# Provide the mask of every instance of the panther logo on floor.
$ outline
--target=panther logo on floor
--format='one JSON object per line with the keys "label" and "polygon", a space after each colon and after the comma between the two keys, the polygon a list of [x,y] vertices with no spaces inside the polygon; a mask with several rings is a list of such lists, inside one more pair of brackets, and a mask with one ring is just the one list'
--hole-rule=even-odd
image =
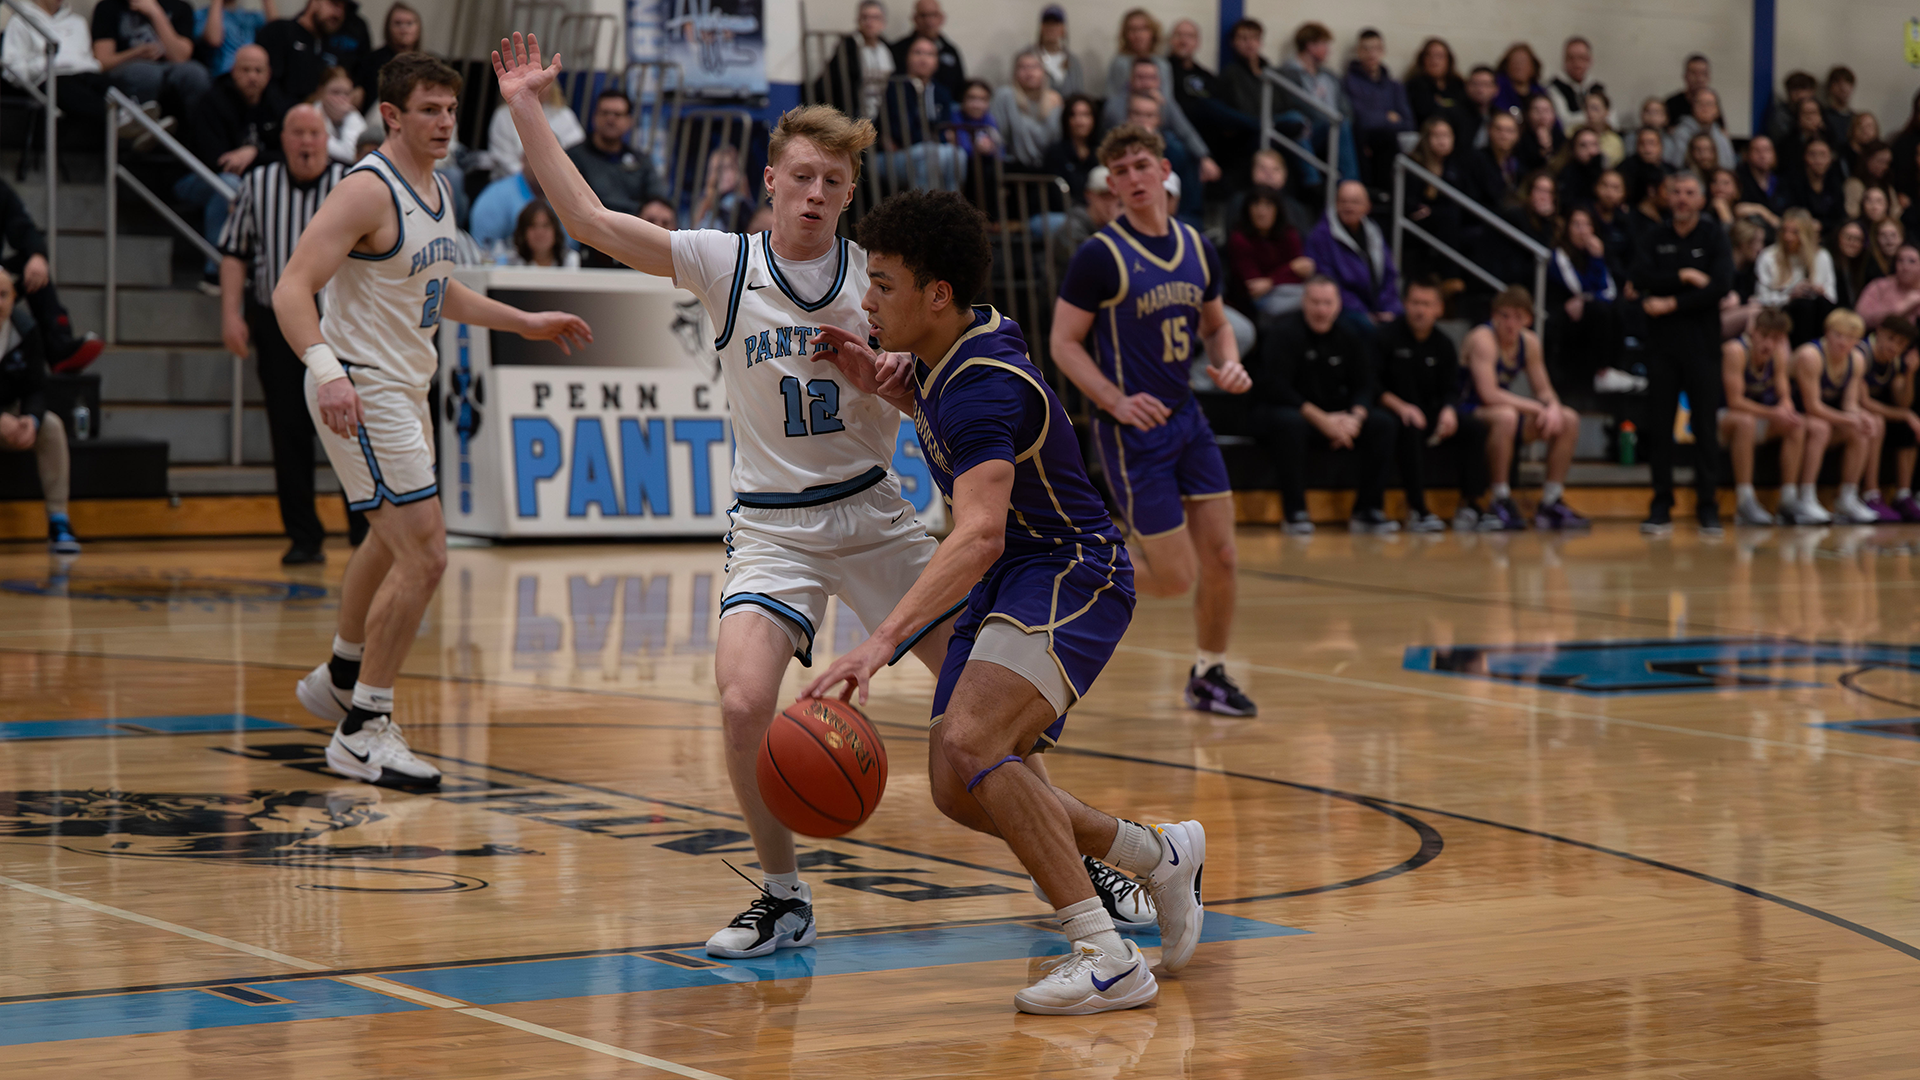
{"label": "panther logo on floor", "polygon": [[0,792],[0,841],[39,838],[55,840],[66,851],[112,858],[198,860],[214,864],[271,867],[354,875],[387,875],[400,879],[387,886],[322,880],[301,881],[296,888],[348,892],[466,892],[487,887],[484,880],[443,870],[403,868],[378,864],[432,859],[542,854],[528,849],[492,844],[461,850],[422,845],[340,843],[337,833],[390,818],[380,810],[378,793],[299,790],[256,790],[243,793],[153,793],[85,790]]}

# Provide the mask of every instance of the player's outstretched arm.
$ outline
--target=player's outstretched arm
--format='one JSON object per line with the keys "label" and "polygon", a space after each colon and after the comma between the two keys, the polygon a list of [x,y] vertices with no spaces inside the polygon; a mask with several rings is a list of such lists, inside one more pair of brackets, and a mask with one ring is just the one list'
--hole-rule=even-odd
{"label": "player's outstretched arm", "polygon": [[954,530],[939,546],[925,570],[887,618],[864,643],[838,659],[807,687],[802,696],[825,696],[846,684],[843,699],[857,694],[860,704],[868,702],[870,676],[890,661],[899,644],[958,604],[1003,553],[1015,470],[1012,460],[993,459],[981,462],[955,479],[953,490]]}
{"label": "player's outstretched arm", "polygon": [[587,323],[576,315],[561,311],[527,312],[479,294],[456,280],[449,284],[442,310],[444,317],[458,323],[483,326],[497,330],[516,333],[526,339],[552,341],[570,356],[573,347],[586,345],[594,339]]}
{"label": "player's outstretched arm", "polygon": [[273,307],[284,338],[312,373],[316,383],[316,401],[323,423],[342,437],[352,438],[361,420],[360,402],[338,359],[323,342],[315,296],[345,263],[354,247],[381,228],[393,202],[383,181],[371,174],[348,175],[321,205],[299,240],[272,295]]}
{"label": "player's outstretched arm", "polygon": [[492,58],[501,91],[523,145],[527,167],[538,178],[546,197],[568,234],[576,240],[609,255],[643,273],[671,278],[674,270],[669,231],[632,215],[611,211],[604,206],[561,147],[548,124],[540,98],[561,72],[561,58],[557,52],[546,67],[540,61],[537,36],[515,32],[510,40],[503,38]]}

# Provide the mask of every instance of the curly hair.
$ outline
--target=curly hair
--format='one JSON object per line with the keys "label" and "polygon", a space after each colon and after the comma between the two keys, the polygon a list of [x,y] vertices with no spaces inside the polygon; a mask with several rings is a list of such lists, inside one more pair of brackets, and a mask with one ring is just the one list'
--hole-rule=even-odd
{"label": "curly hair", "polygon": [[956,303],[969,304],[985,289],[992,257],[986,218],[958,192],[932,190],[908,190],[888,197],[860,221],[857,241],[871,254],[898,256],[913,275],[916,288],[924,289],[936,281],[947,281],[951,285]]}

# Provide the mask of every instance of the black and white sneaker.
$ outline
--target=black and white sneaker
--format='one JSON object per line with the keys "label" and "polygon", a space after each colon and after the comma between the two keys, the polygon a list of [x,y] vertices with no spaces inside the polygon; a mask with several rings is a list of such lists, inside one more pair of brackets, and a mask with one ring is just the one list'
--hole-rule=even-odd
{"label": "black and white sneaker", "polygon": [[348,734],[337,727],[326,749],[325,755],[329,767],[344,776],[383,786],[402,788],[435,787],[441,782],[441,770],[414,757],[399,727],[389,715],[381,714],[366,720],[358,731]]}
{"label": "black and white sneaker", "polygon": [[1222,665],[1215,664],[1204,672],[1191,674],[1185,692],[1186,703],[1189,708],[1231,716],[1248,717],[1257,715],[1257,707],[1226,673]]}
{"label": "black and white sneaker", "polygon": [[[1088,856],[1082,858],[1097,895],[1120,933],[1143,933],[1158,930],[1157,913],[1151,896],[1144,885],[1105,863]],[[1032,880],[1032,890],[1035,897],[1053,906],[1053,902],[1040,887],[1037,880]]]}
{"label": "black and white sneaker", "polygon": [[1643,535],[1658,537],[1671,536],[1673,528],[1670,506],[1654,505],[1650,510],[1648,517],[1640,524],[1640,530]]}
{"label": "black and white sneaker", "polygon": [[707,940],[706,951],[709,956],[734,959],[764,956],[784,948],[798,948],[813,945],[818,933],[812,910],[810,887],[803,881],[792,894],[778,884],[761,886],[761,893],[750,906]]}
{"label": "black and white sneaker", "polygon": [[352,698],[352,686],[343,689],[334,685],[330,663],[322,663],[296,683],[296,699],[314,716],[325,721],[338,724],[347,717]]}

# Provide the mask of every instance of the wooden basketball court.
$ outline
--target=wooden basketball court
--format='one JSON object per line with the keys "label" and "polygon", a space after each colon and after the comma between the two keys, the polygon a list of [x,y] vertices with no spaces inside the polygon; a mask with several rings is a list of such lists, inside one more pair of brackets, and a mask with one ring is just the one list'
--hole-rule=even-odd
{"label": "wooden basketball court", "polygon": [[[1920,967],[1920,659],[1914,530],[1771,531],[1655,541],[1613,524],[1584,537],[1293,537],[1244,529],[1235,673],[1263,709],[1252,721],[1186,713],[1178,695],[1193,640],[1185,602],[1145,601],[1113,667],[1070,720],[1053,775],[1093,804],[1144,821],[1200,817],[1211,837],[1206,941],[1150,1008],[1080,1019],[1016,1015],[1010,997],[1062,943],[1006,848],[942,820],[926,796],[923,735],[931,677],[912,666],[885,675],[870,712],[891,743],[891,790],[873,821],[849,838],[802,845],[823,932],[818,947],[723,964],[699,946],[749,895],[723,859],[753,873],[724,772],[712,673],[722,554],[717,544],[458,548],[400,683],[397,720],[448,777],[438,795],[405,794],[338,779],[321,765],[327,730],[294,702],[292,682],[326,655],[343,545],[323,571],[282,572],[277,542],[98,543],[66,567],[30,546],[0,552],[0,1075],[11,1077],[977,1077],[1912,1077]],[[850,648],[862,631],[842,607],[815,655]]]}

